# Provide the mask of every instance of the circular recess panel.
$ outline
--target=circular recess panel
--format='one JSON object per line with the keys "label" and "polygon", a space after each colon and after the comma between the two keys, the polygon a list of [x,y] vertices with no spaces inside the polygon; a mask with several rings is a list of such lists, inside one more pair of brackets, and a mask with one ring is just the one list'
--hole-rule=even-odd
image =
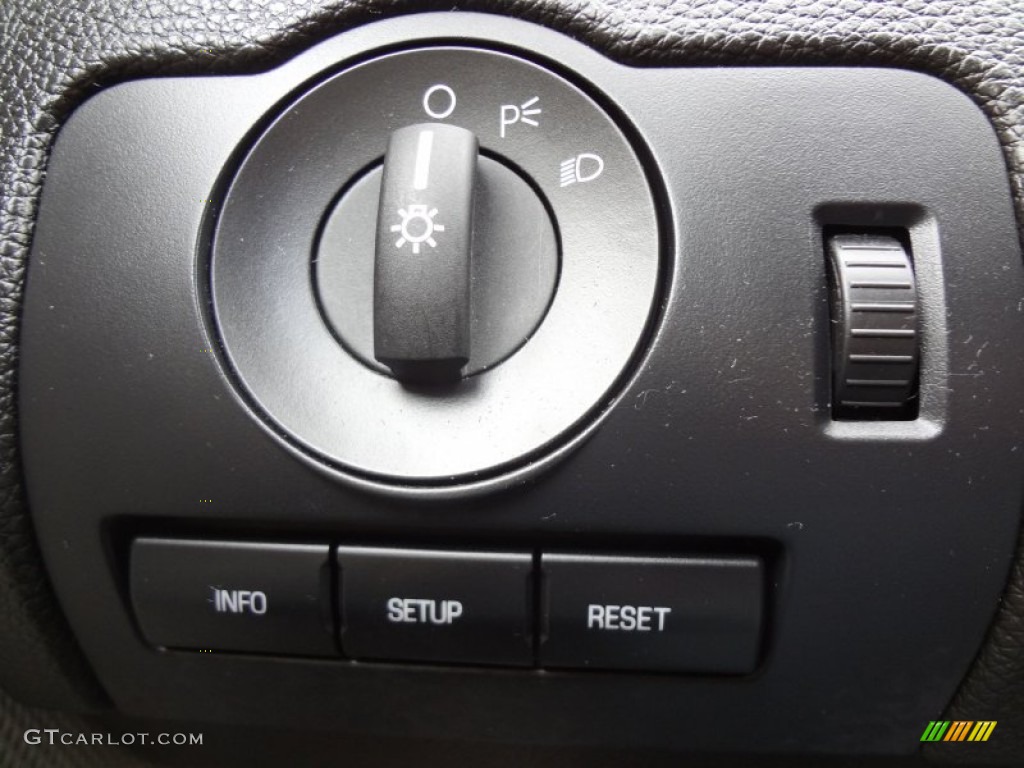
{"label": "circular recess panel", "polygon": [[[510,470],[567,437],[606,402],[642,342],[659,286],[659,237],[654,202],[643,168],[622,131],[592,99],[562,77],[513,55],[472,48],[436,47],[394,53],[368,61],[327,79],[288,107],[262,134],[243,161],[229,189],[215,229],[210,268],[215,319],[228,362],[246,396],[277,431],[334,470],[385,483],[451,485]],[[317,299],[316,262],[321,236],[341,191],[382,160],[391,132],[424,121],[451,123],[476,133],[481,151],[527,179],[544,202],[561,246],[557,286],[543,319],[524,343],[503,361],[450,387],[411,388],[361,360],[339,342]],[[537,223],[523,221],[524,244]]]}

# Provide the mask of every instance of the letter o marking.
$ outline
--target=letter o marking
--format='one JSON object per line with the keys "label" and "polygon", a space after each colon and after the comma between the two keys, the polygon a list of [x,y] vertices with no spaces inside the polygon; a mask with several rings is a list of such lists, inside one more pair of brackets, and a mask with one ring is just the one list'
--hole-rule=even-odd
{"label": "letter o marking", "polygon": [[[455,93],[449,86],[442,84],[436,84],[427,89],[423,98],[423,108],[429,117],[440,120],[449,117],[454,111],[457,102]],[[449,101],[447,108],[442,110],[436,110],[431,107],[431,97],[438,92],[445,93]]]}

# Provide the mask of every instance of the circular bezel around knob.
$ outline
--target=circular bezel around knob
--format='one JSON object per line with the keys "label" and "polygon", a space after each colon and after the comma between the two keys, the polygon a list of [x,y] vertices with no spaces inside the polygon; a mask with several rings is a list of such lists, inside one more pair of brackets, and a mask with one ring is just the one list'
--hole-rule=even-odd
{"label": "circular bezel around knob", "polygon": [[[592,97],[557,73],[505,52],[458,46],[437,46],[387,53],[332,75],[286,105],[244,154],[216,220],[210,266],[213,318],[234,381],[255,415],[312,462],[334,476],[396,486],[456,486],[511,472],[565,443],[608,405],[644,343],[659,291],[660,247],[656,207],[642,164],[624,131]],[[480,152],[531,187],[542,202],[561,247],[557,285],[540,322],[513,354],[442,393],[419,391],[368,365],[343,344],[319,296],[316,260],[342,189],[381,163],[393,131],[427,121],[456,125],[476,135]]]}

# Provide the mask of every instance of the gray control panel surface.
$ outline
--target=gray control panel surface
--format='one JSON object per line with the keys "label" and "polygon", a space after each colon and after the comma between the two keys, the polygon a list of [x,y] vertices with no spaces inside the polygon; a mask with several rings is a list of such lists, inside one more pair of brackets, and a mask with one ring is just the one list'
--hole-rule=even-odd
{"label": "gray control panel surface", "polygon": [[[274,71],[251,77],[148,80],[104,90],[80,108],[62,131],[51,162],[29,269],[23,343],[21,418],[29,495],[51,578],[80,643],[117,707],[136,713],[395,733],[394,710],[410,699],[427,702],[401,729],[414,736],[710,749],[911,752],[921,729],[945,707],[978,648],[1005,582],[1021,507],[1024,280],[1004,164],[991,126],[968,98],[937,80],[907,72],[868,69],[684,70],[626,68],[556,34],[509,20],[449,14],[370,25],[318,46]],[[584,426],[500,478],[463,481],[466,493],[409,487],[374,495],[373,484],[327,474],[250,408],[222,364],[202,269],[226,178],[262,127],[300,92],[372,52],[439,42],[499,49],[548,66],[599,102],[628,136],[652,183],[663,268],[661,294],[641,354]],[[123,531],[159,534],[223,529],[269,538],[349,537],[428,548],[451,541],[463,548],[663,552],[771,551],[763,662],[754,675],[726,679],[640,673],[459,669],[156,651],[142,639],[125,599]],[[845,422],[832,420],[826,227],[903,229],[913,249],[921,344],[918,418],[902,421]],[[562,137],[576,126],[549,120],[522,129]],[[524,105],[493,85],[493,109]],[[586,207],[587,184],[575,184],[576,205]],[[268,691],[290,691],[287,711]]]}

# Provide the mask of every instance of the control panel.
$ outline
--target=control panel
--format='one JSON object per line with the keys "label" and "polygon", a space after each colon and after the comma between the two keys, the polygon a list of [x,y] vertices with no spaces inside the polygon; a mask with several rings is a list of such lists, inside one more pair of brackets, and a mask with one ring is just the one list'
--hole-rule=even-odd
{"label": "control panel", "polygon": [[865,68],[629,68],[557,33],[505,17],[456,13],[405,16],[349,30],[267,71],[239,77],[155,77],[99,90],[68,118],[49,162],[28,269],[20,347],[19,414],[28,498],[54,590],[97,677],[118,709],[129,714],[445,739],[733,752],[915,752],[923,726],[947,705],[981,644],[1002,592],[1020,526],[1024,387],[1024,269],[1002,149],[984,113],[952,86],[917,73]]}

